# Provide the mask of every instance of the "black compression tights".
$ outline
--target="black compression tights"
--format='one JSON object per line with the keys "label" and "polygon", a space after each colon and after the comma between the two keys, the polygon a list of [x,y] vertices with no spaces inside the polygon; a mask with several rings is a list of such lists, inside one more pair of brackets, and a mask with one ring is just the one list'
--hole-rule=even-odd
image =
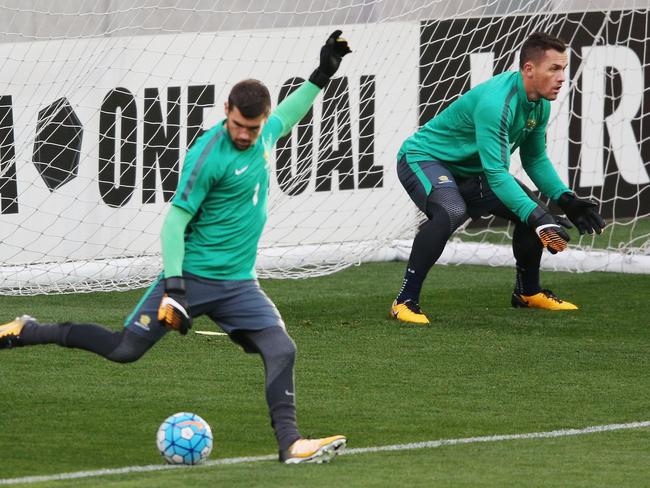
{"label": "black compression tights", "polygon": [[429,219],[421,225],[414,239],[402,287],[396,301],[401,303],[408,299],[418,302],[423,282],[428,272],[441,255],[451,235],[466,220],[466,206],[458,190],[451,189],[438,189],[430,194],[427,201],[427,215]]}
{"label": "black compression tights", "polygon": [[512,244],[513,253],[516,263],[516,273],[515,292],[527,295],[532,295],[538,293],[541,289],[539,272],[542,254],[544,249],[537,235],[527,226],[520,222],[516,222],[514,230]]}
{"label": "black compression tights", "polygon": [[269,409],[272,424],[280,450],[287,450],[293,442],[301,437],[297,428],[294,381],[294,366],[297,346],[282,327],[270,327],[259,331],[246,331],[246,340],[252,344],[262,357],[265,367],[265,384],[266,398]]}
{"label": "black compression tights", "polygon": [[52,343],[66,347],[86,350],[97,354],[114,362],[123,363],[133,362],[140,358],[154,343],[149,341],[138,335],[125,329],[118,331],[113,331],[95,324],[80,324],[68,322],[57,324],[48,324],[40,325],[28,322],[21,333],[21,342],[25,345],[48,344]]}
{"label": "black compression tights", "polygon": [[[273,426],[280,449],[288,449],[294,441],[300,438],[296,420],[294,381],[293,375],[296,350],[295,344],[282,327],[271,327],[257,331],[242,331],[243,340],[262,356],[265,368],[266,378],[265,384],[266,398]],[[152,347],[154,343],[126,329],[119,331],[113,331],[95,324],[85,324],[67,323],[42,325],[28,322],[21,333],[21,343],[26,346],[41,344],[57,344],[65,347],[83,349],[97,354],[111,361],[121,363],[129,363],[137,360]]]}

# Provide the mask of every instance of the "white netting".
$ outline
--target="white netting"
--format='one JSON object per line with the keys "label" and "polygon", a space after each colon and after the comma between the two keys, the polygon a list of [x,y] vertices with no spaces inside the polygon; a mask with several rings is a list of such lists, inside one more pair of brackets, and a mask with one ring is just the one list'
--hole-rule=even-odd
{"label": "white netting", "polygon": [[[0,0],[0,293],[31,293],[129,288],[149,283],[160,270],[159,231],[187,147],[196,135],[223,118],[223,102],[234,82],[251,76],[265,81],[276,102],[316,67],[319,48],[333,28],[342,28],[354,51],[289,141],[280,142],[274,156],[269,221],[262,239],[258,267],[261,276],[299,277],[327,273],[364,260],[405,258],[419,216],[397,180],[394,168],[398,146],[423,122],[475,84],[513,66],[519,44],[533,30],[548,30],[563,37],[570,44],[570,81],[554,105],[548,150],[562,177],[580,194],[598,199],[609,223],[606,235],[573,243],[574,254],[545,263],[567,269],[649,271],[650,209],[646,100],[648,4],[636,2],[448,1],[326,0],[320,2],[271,0],[48,1]],[[442,257],[444,262],[510,263],[509,228],[495,220],[464,226]]]}

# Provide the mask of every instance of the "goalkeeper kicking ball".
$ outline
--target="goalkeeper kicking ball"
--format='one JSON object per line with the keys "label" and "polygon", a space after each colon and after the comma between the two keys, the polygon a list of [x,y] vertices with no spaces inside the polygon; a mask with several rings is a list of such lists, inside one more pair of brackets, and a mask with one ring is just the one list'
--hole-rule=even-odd
{"label": "goalkeeper kicking ball", "polygon": [[199,416],[193,413],[181,412],[168,417],[160,426],[157,433],[157,446],[161,454],[167,463],[174,464],[194,465],[203,462],[210,455],[213,445],[213,436],[209,424]]}

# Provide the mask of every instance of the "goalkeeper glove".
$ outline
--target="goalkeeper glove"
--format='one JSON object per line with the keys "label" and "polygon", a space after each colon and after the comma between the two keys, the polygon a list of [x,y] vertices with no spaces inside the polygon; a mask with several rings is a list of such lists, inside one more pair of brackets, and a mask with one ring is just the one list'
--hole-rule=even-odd
{"label": "goalkeeper glove", "polygon": [[188,311],[188,306],[185,294],[185,280],[181,277],[171,277],[165,279],[165,291],[158,310],[158,319],[161,324],[169,328],[177,330],[184,336],[192,326],[192,319]]}
{"label": "goalkeeper glove", "polygon": [[340,37],[342,30],[335,30],[329,37],[326,42],[322,47],[320,53],[320,63],[318,68],[310,75],[309,81],[322,89],[326,86],[330,79],[336,72],[340,64],[343,57],[352,51],[349,47],[347,40]]}
{"label": "goalkeeper glove", "polygon": [[563,227],[570,228],[571,224],[565,219],[561,217],[556,217],[546,212],[542,207],[537,207],[528,218],[528,225],[535,231],[544,247],[552,254],[565,250],[570,237]]}
{"label": "goalkeeper glove", "polygon": [[593,234],[594,230],[599,235],[606,224],[604,220],[597,210],[597,204],[587,199],[578,198],[574,193],[562,193],[557,202],[561,209],[565,212],[567,216],[575,225],[581,235],[586,233]]}

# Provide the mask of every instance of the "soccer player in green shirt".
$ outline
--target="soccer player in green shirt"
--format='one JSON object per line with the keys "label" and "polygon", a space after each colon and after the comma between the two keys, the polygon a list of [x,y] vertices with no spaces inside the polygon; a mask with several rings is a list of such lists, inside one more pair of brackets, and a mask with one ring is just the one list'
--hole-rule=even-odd
{"label": "soccer player in green shirt", "polygon": [[402,287],[390,310],[391,316],[400,321],[426,325],[430,321],[418,305],[421,289],[428,272],[439,257],[452,233],[469,217],[476,218],[486,215],[494,215],[514,222],[513,251],[516,263],[516,282],[511,302],[513,307],[531,307],[554,310],[569,310],[578,308],[573,304],[562,300],[540,285],[539,270],[544,247],[554,254],[566,248],[569,236],[563,228],[572,226],[566,219],[554,217],[523,184],[509,173],[510,154],[519,147],[523,168],[542,193],[558,204],[581,233],[600,233],[605,223],[592,202],[579,198],[560,180],[547,155],[545,135],[550,112],[550,101],[555,100],[564,82],[568,58],[564,41],[542,32],[530,35],[521,48],[519,71],[500,74],[470,90],[432,119],[404,142],[398,154],[397,170],[400,181],[414,202],[428,217],[415,236]]}
{"label": "soccer player in green shirt", "polygon": [[54,343],[67,347],[88,350],[115,362],[126,363],[136,361],[171,329],[177,330],[184,335],[191,326],[193,317],[207,315],[247,352],[261,354],[266,374],[265,389],[271,420],[279,447],[279,460],[285,463],[327,462],[345,447],[346,437],[339,435],[318,439],[304,439],[297,428],[293,372],[296,349],[275,306],[259,287],[254,268],[258,244],[267,216],[267,201],[269,182],[269,158],[277,140],[290,132],[292,128],[309,110],[317,96],[337,70],[343,57],[352,51],[338,29],[327,40],[320,53],[320,64],[307,81],[288,97],[270,115],[271,101],[268,89],[258,80],[244,80],[234,85],[225,104],[226,118],[197,139],[186,155],[178,187],[161,231],[163,274],[147,291],[125,322],[124,330],[117,332],[92,324],[41,324],[27,315],[0,327],[0,348]]}

